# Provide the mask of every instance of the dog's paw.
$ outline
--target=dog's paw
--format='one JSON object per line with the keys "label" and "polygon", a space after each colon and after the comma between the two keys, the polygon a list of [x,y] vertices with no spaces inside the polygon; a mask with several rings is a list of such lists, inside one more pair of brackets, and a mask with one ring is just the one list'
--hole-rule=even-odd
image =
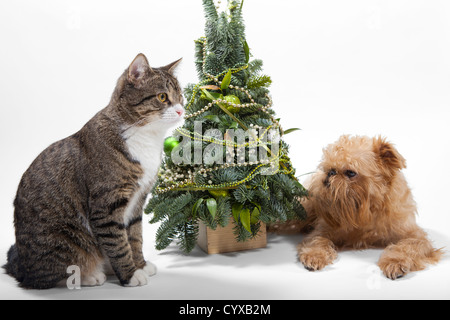
{"label": "dog's paw", "polygon": [[395,259],[381,259],[378,263],[378,265],[386,277],[390,279],[395,280],[400,278],[404,276],[408,273],[410,272],[410,264],[406,261]]}
{"label": "dog's paw", "polygon": [[333,262],[337,257],[337,252],[334,247],[330,246],[307,246],[300,244],[297,249],[298,249],[298,256],[300,261],[308,271],[316,271],[321,270],[328,265],[333,263]]}
{"label": "dog's paw", "polygon": [[124,285],[127,287],[134,287],[147,285],[147,274],[143,269],[139,269],[135,271],[132,277],[128,283]]}
{"label": "dog's paw", "polygon": [[325,253],[317,252],[315,253],[303,253],[299,255],[299,259],[306,269],[310,271],[317,271],[321,270],[328,265],[332,263],[334,259],[327,254]]}

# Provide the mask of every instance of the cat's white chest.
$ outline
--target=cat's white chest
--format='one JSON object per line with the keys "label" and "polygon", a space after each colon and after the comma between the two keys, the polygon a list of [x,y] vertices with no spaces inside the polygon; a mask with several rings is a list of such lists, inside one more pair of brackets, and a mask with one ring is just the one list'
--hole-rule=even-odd
{"label": "cat's white chest", "polygon": [[144,127],[134,128],[129,134],[124,136],[129,152],[133,159],[139,162],[143,170],[143,175],[139,181],[139,186],[147,188],[154,184],[161,163],[162,155],[164,134],[155,131],[149,126]]}
{"label": "cat's white chest", "polygon": [[139,188],[133,196],[125,210],[124,219],[125,226],[136,215],[137,205],[140,199],[147,193],[148,193],[156,181],[162,158],[164,133],[159,132],[149,126],[143,127],[133,128],[123,135],[127,147],[132,158],[140,163],[143,173],[138,182]]}

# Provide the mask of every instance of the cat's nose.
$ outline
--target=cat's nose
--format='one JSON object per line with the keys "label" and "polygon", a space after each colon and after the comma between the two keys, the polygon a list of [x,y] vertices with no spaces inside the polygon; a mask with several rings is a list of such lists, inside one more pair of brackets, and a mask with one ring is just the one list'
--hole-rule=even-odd
{"label": "cat's nose", "polygon": [[181,105],[177,105],[175,108],[175,110],[178,115],[179,117],[180,115],[180,117],[184,115],[185,112],[183,107]]}

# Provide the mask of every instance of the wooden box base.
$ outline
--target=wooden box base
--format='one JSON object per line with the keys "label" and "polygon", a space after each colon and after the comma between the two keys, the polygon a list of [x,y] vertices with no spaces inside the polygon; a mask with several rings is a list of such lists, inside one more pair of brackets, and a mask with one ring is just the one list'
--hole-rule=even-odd
{"label": "wooden box base", "polygon": [[219,227],[214,231],[201,222],[199,224],[199,235],[197,243],[206,253],[211,254],[226,253],[260,248],[265,248],[267,245],[267,238],[266,227],[263,223],[259,232],[256,238],[243,242],[236,241],[233,231],[234,221],[232,217],[226,228]]}

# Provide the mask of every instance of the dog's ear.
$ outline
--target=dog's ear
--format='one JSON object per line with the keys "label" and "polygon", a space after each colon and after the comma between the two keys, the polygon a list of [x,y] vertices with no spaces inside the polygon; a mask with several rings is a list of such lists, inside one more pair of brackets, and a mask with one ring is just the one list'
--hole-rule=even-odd
{"label": "dog's ear", "polygon": [[400,170],[406,168],[406,160],[389,141],[388,143],[385,138],[380,137],[376,137],[374,140],[374,152],[378,155],[381,162],[385,167],[389,169],[389,171],[393,171]]}

